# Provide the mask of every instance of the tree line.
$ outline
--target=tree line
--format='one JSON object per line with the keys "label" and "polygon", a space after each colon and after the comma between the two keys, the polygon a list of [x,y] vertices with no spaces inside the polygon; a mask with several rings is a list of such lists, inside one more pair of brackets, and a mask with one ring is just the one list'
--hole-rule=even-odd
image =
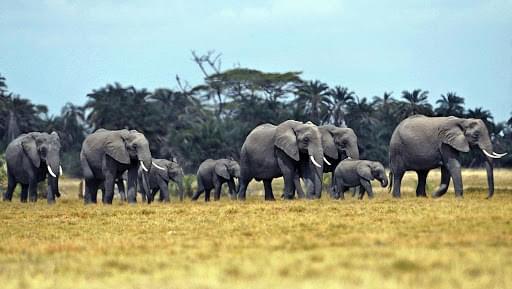
{"label": "tree line", "polygon": [[[279,123],[288,119],[311,121],[317,125],[331,124],[353,128],[358,136],[361,158],[388,163],[388,146],[393,130],[400,121],[414,114],[422,114],[432,116],[452,116],[482,119],[486,124],[497,151],[512,151],[512,116],[507,122],[495,122],[491,112],[482,107],[466,109],[463,97],[452,91],[438,96],[433,107],[428,100],[430,92],[420,89],[404,90],[400,93],[384,92],[380,95],[371,97],[358,95],[346,86],[338,85],[331,87],[322,81],[302,79],[301,72],[270,73],[248,68],[237,67],[222,70],[220,56],[212,51],[200,56],[193,52],[193,58],[204,78],[202,83],[193,87],[176,75],[176,88],[159,88],[152,91],[118,83],[107,84],[90,92],[84,105],[68,103],[63,107],[59,115],[49,115],[47,105],[36,104],[9,90],[6,79],[0,75],[0,150],[4,151],[8,143],[22,133],[32,131],[58,131],[62,146],[62,161],[65,171],[72,176],[80,176],[79,152],[85,136],[98,128],[115,129],[135,129],[145,134],[154,157],[171,159],[175,157],[187,173],[194,173],[200,163],[207,158],[239,158],[239,151],[248,133],[256,126],[263,123]],[[473,153],[463,155],[463,166],[479,166],[479,156]],[[498,166],[512,166],[512,158],[508,156],[496,162]]]}

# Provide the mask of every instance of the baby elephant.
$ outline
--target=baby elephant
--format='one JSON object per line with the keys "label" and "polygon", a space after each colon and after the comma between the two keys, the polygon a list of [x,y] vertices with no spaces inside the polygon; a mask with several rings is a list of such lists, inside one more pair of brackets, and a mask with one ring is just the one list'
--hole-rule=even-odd
{"label": "baby elephant", "polygon": [[386,187],[388,184],[388,180],[383,165],[379,162],[364,160],[345,159],[339,163],[334,172],[335,192],[335,199],[344,199],[344,193],[351,187],[359,186],[359,199],[362,199],[366,190],[369,198],[373,198],[373,193],[370,181],[376,179],[380,181],[382,187]]}
{"label": "baby elephant", "polygon": [[196,201],[203,191],[205,194],[205,201],[210,201],[210,192],[213,187],[215,189],[214,196],[214,200],[216,201],[220,199],[221,188],[223,183],[227,182],[229,187],[229,192],[232,199],[236,199],[236,193],[237,189],[235,185],[234,178],[240,178],[240,166],[236,161],[227,159],[220,159],[216,160],[210,159],[206,159],[199,167],[197,173],[197,180],[198,188],[192,197],[192,201]]}
{"label": "baby elephant", "polygon": [[160,202],[170,202],[170,195],[168,187],[169,180],[171,180],[177,184],[179,197],[180,201],[183,201],[184,192],[183,185],[184,174],[180,165],[176,162],[164,159],[152,159],[152,164],[148,179],[150,192],[145,190],[143,183],[145,181],[143,172],[141,168],[139,168],[138,175],[138,182],[140,185],[140,191],[142,196],[142,200],[151,203],[154,199],[157,192],[160,191]]}

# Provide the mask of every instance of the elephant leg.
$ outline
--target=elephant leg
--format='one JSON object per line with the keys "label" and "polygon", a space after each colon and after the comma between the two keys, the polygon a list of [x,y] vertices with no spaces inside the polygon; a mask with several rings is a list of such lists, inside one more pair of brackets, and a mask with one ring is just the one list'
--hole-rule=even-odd
{"label": "elephant leg", "polygon": [[205,202],[209,202],[210,200],[210,195],[211,189],[205,189]]}
{"label": "elephant leg", "polygon": [[117,185],[120,196],[122,202],[125,202],[126,200],[126,194],[124,184],[124,182],[121,177],[116,183]]}
{"label": "elephant leg", "polygon": [[339,194],[339,192],[336,192],[336,188],[334,172],[333,170],[331,173],[331,178],[329,186],[329,190],[331,197],[332,198],[336,199],[336,194]]}
{"label": "elephant leg", "polygon": [[47,191],[47,202],[48,204],[52,204],[55,203],[55,195],[54,195],[50,185],[48,182]]}
{"label": "elephant leg", "polygon": [[103,195],[102,200],[104,204],[112,204],[114,192],[113,193],[114,187],[114,182],[115,184],[114,178],[115,177],[111,175],[107,175],[104,182],[104,186],[105,186]]}
{"label": "elephant leg", "polygon": [[239,180],[239,187],[238,191],[237,196],[239,200],[243,201],[246,199],[246,195],[247,187],[252,178],[248,178],[244,177],[241,176]]}
{"label": "elephant leg", "polygon": [[454,158],[450,158],[447,162],[446,166],[450,175],[453,180],[455,195],[458,199],[463,197],[463,186],[461,172],[461,168],[460,164],[458,160]]}
{"label": "elephant leg", "polygon": [[421,171],[417,171],[418,183],[416,191],[416,196],[419,197],[427,197],[426,190],[426,182],[429,170],[422,170]]}
{"label": "elephant leg", "polygon": [[163,202],[170,202],[170,195],[168,187],[168,183],[163,180],[164,179],[159,179],[158,184],[158,188],[160,192],[160,201]]}
{"label": "elephant leg", "polygon": [[360,190],[359,199],[361,199],[364,197],[364,193],[366,192],[368,196],[369,199],[372,199],[374,196],[372,186],[369,180],[363,179],[365,180],[361,180]]}
{"label": "elephant leg", "polygon": [[449,186],[450,180],[450,175],[446,167],[442,165],[441,170],[441,180],[440,185],[437,191],[435,191],[432,195],[432,197],[437,198],[443,196],[447,191]]}
{"label": "elephant leg", "polygon": [[401,196],[401,182],[403,178],[405,172],[404,171],[394,170],[393,173],[393,181],[392,196],[395,198],[400,198]]}
{"label": "elephant leg", "polygon": [[229,193],[230,191],[231,200],[236,200],[236,187],[235,183],[233,179],[231,179],[226,183],[228,183]]}
{"label": "elephant leg", "polygon": [[[362,185],[358,186],[357,185],[358,190],[357,199],[362,200],[364,197],[364,195],[366,191],[365,187]],[[370,187],[371,189],[371,185],[370,183]]]}
{"label": "elephant leg", "polygon": [[214,201],[219,201],[220,198],[222,185],[221,184],[217,184],[216,186],[215,184],[214,191]]}
{"label": "elephant leg", "polygon": [[28,198],[28,189],[29,185],[27,184],[21,184],[21,187],[20,200],[22,203],[26,203]]}
{"label": "elephant leg", "polygon": [[[128,170],[128,180],[127,199],[128,203],[136,203],[136,191],[137,187],[138,169],[135,165],[134,167],[130,167]],[[141,187],[145,186],[141,183]]]}
{"label": "elephant leg", "polygon": [[17,183],[13,175],[7,169],[8,183],[8,184],[6,192],[4,193],[3,200],[6,201],[12,201],[12,199],[13,193],[16,187]]}
{"label": "elephant leg", "polygon": [[99,186],[99,182],[97,180],[93,179],[85,179],[85,184],[84,203],[86,204],[93,203],[97,203],[97,191]]}
{"label": "elephant leg", "polygon": [[37,182],[35,179],[31,179],[29,184],[28,187],[29,197],[29,201],[32,202],[36,202],[38,197],[37,194]]}
{"label": "elephant leg", "polygon": [[275,201],[275,200],[272,189],[272,179],[265,179],[267,180],[263,180],[265,195],[265,200],[268,201]]}
{"label": "elephant leg", "polygon": [[[296,168],[293,160],[292,160],[281,151],[276,151],[277,158],[277,162],[283,176],[284,184],[284,190],[283,194],[285,199],[294,199],[295,187],[294,181],[296,174]],[[313,198],[309,195],[308,193],[308,198]],[[308,190],[309,193],[312,190]],[[273,196],[272,194],[272,199],[274,199]]]}
{"label": "elephant leg", "polygon": [[152,203],[153,202],[157,192],[159,191],[159,188],[152,188],[154,189],[150,189],[152,190],[146,194],[146,199],[148,204]]}

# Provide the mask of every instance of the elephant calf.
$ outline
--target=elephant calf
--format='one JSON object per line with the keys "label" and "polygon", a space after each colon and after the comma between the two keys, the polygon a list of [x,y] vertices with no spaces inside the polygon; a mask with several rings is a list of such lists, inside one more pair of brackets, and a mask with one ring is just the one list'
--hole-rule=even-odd
{"label": "elephant calf", "polygon": [[335,192],[334,197],[344,199],[344,193],[351,187],[359,186],[359,199],[362,199],[366,190],[369,198],[373,198],[373,193],[370,181],[376,179],[380,181],[382,187],[386,187],[388,184],[388,180],[383,165],[379,162],[364,160],[359,160],[345,159],[339,163],[335,170],[334,174]]}
{"label": "elephant calf", "polygon": [[234,178],[240,178],[240,167],[237,161],[226,159],[220,159],[216,160],[210,159],[206,159],[199,167],[197,173],[197,178],[198,188],[192,197],[192,201],[196,201],[203,191],[205,194],[205,201],[210,201],[210,193],[211,189],[215,188],[214,196],[214,200],[219,200],[221,191],[222,184],[227,182],[229,187],[229,192],[232,199],[236,199],[236,192],[237,190],[235,185]]}

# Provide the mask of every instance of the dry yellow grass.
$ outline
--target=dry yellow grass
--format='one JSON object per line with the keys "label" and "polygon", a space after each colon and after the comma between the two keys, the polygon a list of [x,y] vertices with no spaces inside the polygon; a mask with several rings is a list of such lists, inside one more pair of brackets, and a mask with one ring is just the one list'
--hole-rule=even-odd
{"label": "dry yellow grass", "polygon": [[[55,206],[47,206],[44,201],[36,204],[0,203],[0,288],[319,288],[512,288],[512,171],[496,170],[496,196],[491,200],[486,200],[485,171],[464,170],[465,199],[456,201],[452,189],[441,199],[418,199],[414,197],[415,175],[406,175],[402,200],[392,200],[386,189],[377,189],[376,199],[334,201],[327,198],[315,201],[278,201],[270,203],[262,201],[260,183],[251,183],[252,196],[244,203],[230,201],[225,197],[219,202],[178,203],[174,197],[171,204],[131,205],[116,203],[112,206],[95,205],[85,207],[77,198],[77,180],[63,180],[61,188],[65,195]],[[428,180],[430,193],[438,184],[439,173],[434,171]],[[280,195],[281,181],[275,181],[275,195]]]}

